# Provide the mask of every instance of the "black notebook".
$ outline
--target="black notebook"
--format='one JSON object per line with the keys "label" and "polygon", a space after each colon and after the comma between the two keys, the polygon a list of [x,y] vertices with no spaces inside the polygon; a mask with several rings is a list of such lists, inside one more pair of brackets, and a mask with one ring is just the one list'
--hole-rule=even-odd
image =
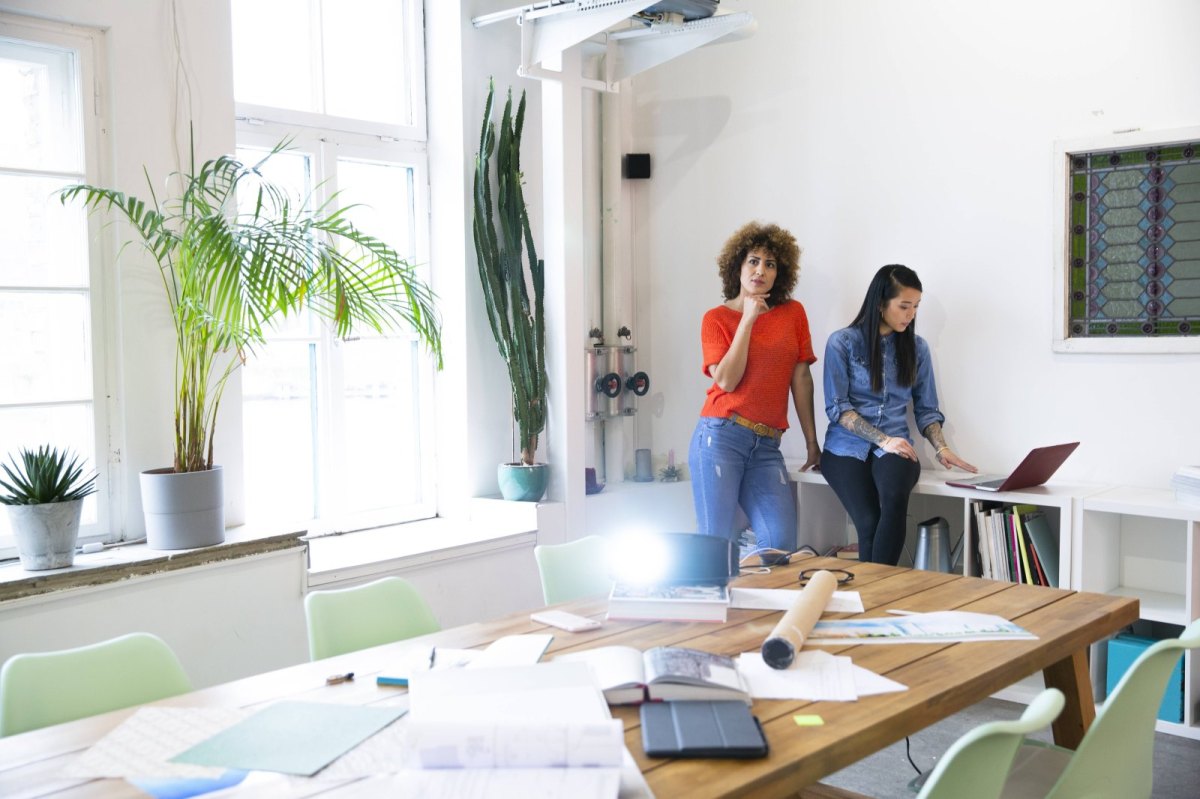
{"label": "black notebook", "polygon": [[652,757],[736,758],[759,758],[768,755],[768,746],[760,725],[744,702],[731,700],[711,701],[677,701],[644,703],[640,709],[643,748],[646,755]]}

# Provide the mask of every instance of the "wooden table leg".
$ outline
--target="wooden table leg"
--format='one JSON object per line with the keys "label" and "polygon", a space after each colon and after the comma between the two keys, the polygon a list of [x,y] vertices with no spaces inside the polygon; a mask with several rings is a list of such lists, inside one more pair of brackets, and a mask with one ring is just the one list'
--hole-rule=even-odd
{"label": "wooden table leg", "polygon": [[1077,748],[1095,717],[1095,706],[1085,648],[1064,659],[1053,664],[1043,670],[1045,686],[1057,688],[1065,694],[1065,705],[1061,715],[1051,724],[1056,745],[1072,749]]}

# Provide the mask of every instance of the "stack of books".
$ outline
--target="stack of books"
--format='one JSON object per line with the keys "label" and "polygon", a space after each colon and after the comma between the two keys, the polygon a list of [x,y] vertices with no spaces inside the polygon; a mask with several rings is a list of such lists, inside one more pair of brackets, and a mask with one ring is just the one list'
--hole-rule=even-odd
{"label": "stack of books", "polygon": [[726,621],[729,596],[726,585],[699,584],[633,585],[619,582],[614,585],[608,601],[608,619],[699,621],[722,622]]}
{"label": "stack of books", "polygon": [[1171,481],[1177,501],[1192,505],[1200,505],[1200,466],[1181,466],[1176,472]]}

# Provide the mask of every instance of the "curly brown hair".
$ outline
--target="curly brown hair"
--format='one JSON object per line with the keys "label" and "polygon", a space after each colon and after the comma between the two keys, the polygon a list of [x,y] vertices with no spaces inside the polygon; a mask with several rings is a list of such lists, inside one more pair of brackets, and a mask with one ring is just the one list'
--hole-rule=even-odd
{"label": "curly brown hair", "polygon": [[717,258],[718,270],[722,280],[724,297],[727,301],[736,298],[740,291],[740,271],[748,253],[754,249],[764,249],[777,259],[777,276],[767,299],[769,307],[774,307],[789,299],[797,281],[800,269],[799,263],[801,251],[793,235],[777,225],[750,222],[735,231],[724,244]]}

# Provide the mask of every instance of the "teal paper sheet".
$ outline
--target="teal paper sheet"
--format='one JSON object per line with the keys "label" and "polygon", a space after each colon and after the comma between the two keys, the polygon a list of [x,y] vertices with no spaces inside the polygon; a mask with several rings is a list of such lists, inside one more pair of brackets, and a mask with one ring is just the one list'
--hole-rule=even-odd
{"label": "teal paper sheet", "polygon": [[238,769],[270,771],[302,776],[311,776],[339,757],[407,712],[405,708],[382,708],[307,702],[278,702],[172,758],[173,762]]}

